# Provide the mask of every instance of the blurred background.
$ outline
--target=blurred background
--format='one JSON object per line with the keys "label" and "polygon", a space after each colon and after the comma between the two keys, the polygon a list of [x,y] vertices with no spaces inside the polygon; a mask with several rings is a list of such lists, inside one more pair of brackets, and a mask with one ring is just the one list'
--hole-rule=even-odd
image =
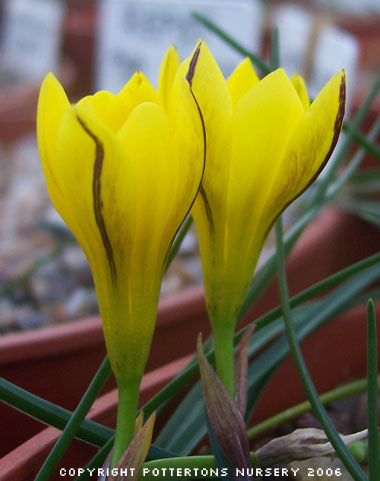
{"label": "blurred background", "polygon": [[[348,80],[348,117],[360,106],[380,65],[380,0],[325,0],[305,1],[213,0],[101,0],[97,1],[73,0],[2,0],[0,4],[0,334],[45,326],[91,315],[97,312],[97,303],[90,272],[85,257],[49,200],[40,165],[35,136],[35,118],[39,87],[46,73],[52,71],[60,79],[72,102],[97,90],[106,89],[116,93],[137,69],[142,70],[155,85],[161,60],[170,43],[178,47],[182,58],[190,54],[198,38],[204,38],[227,77],[243,57],[221,40],[193,16],[194,11],[210,19],[249,51],[269,60],[270,31],[275,24],[279,27],[281,63],[289,75],[298,72],[306,78],[311,96],[315,96],[337,69],[346,68]],[[191,229],[164,280],[162,294],[169,295],[201,282],[201,271],[195,232]],[[380,99],[376,98],[367,120],[369,126],[380,111]],[[296,215],[296,208],[289,219]]]}

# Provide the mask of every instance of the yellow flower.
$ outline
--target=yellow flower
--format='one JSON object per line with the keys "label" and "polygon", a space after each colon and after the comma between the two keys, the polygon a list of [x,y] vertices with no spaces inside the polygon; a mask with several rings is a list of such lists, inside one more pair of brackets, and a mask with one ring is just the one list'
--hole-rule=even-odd
{"label": "yellow flower", "polygon": [[[257,76],[248,58],[244,60],[226,81],[205,43],[200,42],[194,53],[198,60],[192,88],[202,113],[206,130],[206,167],[199,195],[192,211],[199,237],[207,305],[215,336],[217,332],[222,336],[232,336],[237,316],[251,281],[254,270],[264,243],[275,221],[285,208],[313,182],[325,165],[335,147],[341,128],[345,105],[345,72],[340,70],[328,83],[310,106],[303,79],[297,75],[290,81],[283,69],[278,69],[261,80]],[[180,67],[187,70],[189,59]],[[219,355],[228,357],[228,352]]]}
{"label": "yellow flower", "polygon": [[75,106],[70,104],[60,84],[52,74],[48,74],[42,85],[38,107],[37,126],[39,150],[50,196],[56,208],[76,237],[85,252],[93,273],[110,361],[118,382],[131,378],[140,379],[148,357],[154,327],[161,281],[169,249],[179,227],[188,213],[197,194],[204,168],[204,136],[202,120],[190,86],[194,67],[182,77],[175,76],[179,63],[177,51],[171,46],[162,63],[157,93],[142,72],[135,73],[118,95],[103,91],[81,99]]}

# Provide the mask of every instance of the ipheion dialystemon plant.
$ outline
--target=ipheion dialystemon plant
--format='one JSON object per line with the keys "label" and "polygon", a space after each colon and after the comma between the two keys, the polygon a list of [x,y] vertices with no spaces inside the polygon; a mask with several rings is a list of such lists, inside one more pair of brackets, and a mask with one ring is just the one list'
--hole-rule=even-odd
{"label": "ipheion dialystemon plant", "polygon": [[59,83],[51,73],[44,80],[39,98],[37,128],[39,150],[50,196],[55,206],[81,245],[92,269],[109,357],[119,390],[118,417],[112,464],[116,465],[133,438],[140,384],[149,353],[154,327],[161,282],[170,247],[181,224],[191,209],[199,236],[207,306],[214,336],[217,372],[230,394],[234,397],[233,338],[238,313],[248,289],[262,247],[275,221],[285,208],[313,182],[330,157],[341,131],[345,102],[345,73],[341,70],[327,84],[310,106],[303,79],[295,75],[291,80],[281,68],[259,80],[249,60],[244,60],[226,81],[205,43],[199,42],[191,56],[181,63],[174,46],[169,49],[162,63],[157,92],[141,72],[137,72],[117,95],[103,91],[71,105]]}

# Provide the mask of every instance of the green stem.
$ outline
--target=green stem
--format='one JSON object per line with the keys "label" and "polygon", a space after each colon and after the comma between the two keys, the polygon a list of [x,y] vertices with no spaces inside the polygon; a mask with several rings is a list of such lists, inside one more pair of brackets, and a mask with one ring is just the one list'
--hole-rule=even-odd
{"label": "green stem", "polygon": [[139,393],[139,389],[141,381],[141,377],[138,378],[124,379],[118,382],[118,400],[117,421],[113,451],[111,464],[111,468],[115,467],[117,463],[125,452],[133,438],[138,407]]}
{"label": "green stem", "polygon": [[47,481],[73,438],[76,434],[90,408],[106,382],[111,372],[111,368],[107,356],[103,362],[81,400],[69,421],[66,425],[60,437],[46,459],[43,465],[37,475],[34,481]]}
{"label": "green stem", "polygon": [[366,476],[360,468],[358,464],[344,444],[339,434],[331,422],[319,398],[304,361],[294,329],[289,300],[285,266],[285,259],[282,235],[282,222],[280,217],[276,225],[277,268],[281,301],[282,303],[285,328],[289,343],[290,349],[296,365],[297,371],[310,403],[317,418],[321,424],[329,440],[340,458],[355,481],[368,481]]}
{"label": "green stem", "polygon": [[367,330],[367,371],[368,393],[368,444],[369,448],[368,452],[369,460],[369,479],[375,481],[380,481],[379,448],[378,419],[378,384],[377,335],[376,318],[374,306],[372,299],[368,299]]}
{"label": "green stem", "polygon": [[[54,404],[27,391],[0,377],[0,400],[31,416],[40,421],[56,428],[62,431],[65,427],[70,419],[72,412]],[[108,441],[109,438],[113,436],[114,430],[110,428],[94,422],[85,418],[75,436],[80,439],[97,446],[101,446]]]}
{"label": "green stem", "polygon": [[[234,399],[235,393],[234,359],[233,349],[234,347],[234,329],[229,327],[222,329],[220,325],[213,330],[214,345],[215,357],[216,371],[219,377],[230,394]],[[235,326],[236,321],[230,321],[226,324],[230,326]],[[213,326],[218,323],[214,322]]]}
{"label": "green stem", "polygon": [[[260,435],[271,429],[297,418],[313,409],[309,401],[304,401],[273,416],[254,426],[247,431],[248,438],[251,439]],[[337,388],[321,395],[320,400],[323,405],[327,405],[338,400],[366,391],[367,387],[367,378],[362,379]]]}

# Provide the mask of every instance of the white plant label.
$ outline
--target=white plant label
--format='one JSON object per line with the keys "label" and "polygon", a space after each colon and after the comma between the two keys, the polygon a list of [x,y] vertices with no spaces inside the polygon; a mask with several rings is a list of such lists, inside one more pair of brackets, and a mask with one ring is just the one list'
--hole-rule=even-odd
{"label": "white plant label", "polygon": [[213,33],[208,31],[202,24],[192,17],[191,12],[196,11],[209,18],[252,52],[259,53],[262,16],[262,6],[259,0],[192,0],[99,0],[99,32],[97,48],[97,88],[118,92],[136,70],[141,70],[156,85],[161,61],[168,47],[172,44],[176,45],[182,58],[188,57],[199,38],[204,39],[207,43],[223,71],[227,76],[243,58]]}
{"label": "white plant label", "polygon": [[4,5],[4,26],[2,42],[2,48],[3,54],[2,67],[13,76],[32,81],[40,81],[48,71],[57,72],[64,10],[63,2],[54,0],[7,0]]}

